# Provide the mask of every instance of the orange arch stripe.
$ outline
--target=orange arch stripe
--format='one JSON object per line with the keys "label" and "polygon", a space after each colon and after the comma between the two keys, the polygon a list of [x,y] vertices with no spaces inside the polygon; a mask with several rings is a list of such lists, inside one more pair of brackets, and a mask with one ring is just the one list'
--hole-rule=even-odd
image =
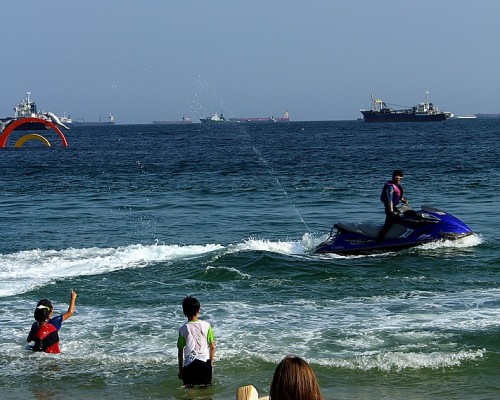
{"label": "orange arch stripe", "polygon": [[51,147],[50,143],[46,138],[41,135],[33,133],[31,133],[23,136],[16,141],[15,146],[17,148],[22,146],[26,141],[34,139],[39,141],[43,143],[46,147]]}

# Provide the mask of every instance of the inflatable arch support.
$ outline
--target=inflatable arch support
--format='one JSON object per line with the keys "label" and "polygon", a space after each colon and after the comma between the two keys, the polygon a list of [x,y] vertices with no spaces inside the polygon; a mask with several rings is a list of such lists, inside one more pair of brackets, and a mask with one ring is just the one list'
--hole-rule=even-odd
{"label": "inflatable arch support", "polygon": [[26,141],[34,139],[39,141],[43,143],[46,147],[51,147],[50,143],[46,138],[39,134],[32,133],[23,136],[16,141],[15,146],[17,148],[21,147]]}
{"label": "inflatable arch support", "polygon": [[[33,117],[28,118],[21,118],[14,121],[8,124],[6,128],[1,132],[0,137],[0,148],[4,148],[11,133],[18,127],[26,123],[31,123],[33,122],[43,124],[44,126],[53,130],[57,133],[61,140],[63,146],[66,147],[68,146],[67,140],[59,128],[53,123],[49,121],[39,118]],[[50,145],[50,143],[44,137],[40,135],[34,136],[29,135],[25,135],[16,142],[16,148],[23,145],[27,140],[36,139],[42,141],[42,143]],[[20,141],[21,142],[18,147],[17,145]]]}

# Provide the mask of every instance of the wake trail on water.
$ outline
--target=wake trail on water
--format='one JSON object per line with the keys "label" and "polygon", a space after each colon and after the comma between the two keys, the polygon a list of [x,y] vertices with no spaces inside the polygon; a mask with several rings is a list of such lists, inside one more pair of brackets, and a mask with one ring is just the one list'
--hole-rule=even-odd
{"label": "wake trail on water", "polygon": [[[276,241],[265,239],[249,238],[240,242],[227,245],[217,244],[191,245],[178,245],[156,244],[147,245],[137,244],[114,248],[101,248],[95,247],[78,249],[74,248],[59,250],[46,250],[36,249],[0,255],[0,298],[25,293],[44,286],[56,280],[81,276],[98,275],[126,269],[143,268],[155,263],[166,262],[172,262],[205,256],[214,253],[221,256],[251,251],[266,252],[290,256],[298,256],[317,257],[323,259],[366,257],[371,256],[342,256],[333,254],[321,255],[314,255],[312,250],[325,238],[317,238],[306,232],[300,240]],[[435,251],[441,249],[473,247],[482,243],[482,238],[476,234],[456,241],[444,241],[423,245],[407,251]]]}
{"label": "wake trail on water", "polygon": [[185,246],[173,245],[142,245],[138,244],[115,248],[92,248],[53,250],[31,250],[0,256],[0,298],[26,292],[45,285],[57,279],[70,278],[80,276],[97,275],[132,268],[142,268],[152,263],[158,262],[173,261],[179,259],[199,256],[222,249],[222,245],[214,244]]}
{"label": "wake trail on water", "polygon": [[297,254],[304,254],[304,244],[296,241],[282,241],[274,242],[269,240],[249,239],[239,243],[226,246],[219,244],[189,245],[177,245],[155,244],[148,245],[136,244],[114,248],[99,248],[95,247],[78,249],[72,248],[60,250],[42,250],[38,249],[22,251],[17,253],[0,255],[0,298],[27,292],[46,285],[56,280],[81,276],[98,275],[126,269],[143,268],[154,263],[174,261],[205,256],[211,253],[232,254],[245,251],[266,251],[288,255]]}

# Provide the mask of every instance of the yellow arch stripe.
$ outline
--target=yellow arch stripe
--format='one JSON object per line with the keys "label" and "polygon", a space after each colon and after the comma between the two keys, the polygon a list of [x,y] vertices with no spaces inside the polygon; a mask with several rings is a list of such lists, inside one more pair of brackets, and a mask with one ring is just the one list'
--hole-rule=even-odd
{"label": "yellow arch stripe", "polygon": [[15,146],[17,148],[22,146],[26,141],[31,140],[37,140],[41,142],[47,147],[51,147],[50,143],[46,138],[41,135],[33,133],[31,133],[23,136],[16,141]]}

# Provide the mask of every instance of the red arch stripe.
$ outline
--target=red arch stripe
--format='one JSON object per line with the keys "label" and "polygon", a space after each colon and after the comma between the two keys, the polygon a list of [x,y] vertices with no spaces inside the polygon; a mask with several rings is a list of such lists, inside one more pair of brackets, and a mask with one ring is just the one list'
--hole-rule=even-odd
{"label": "red arch stripe", "polygon": [[27,118],[21,118],[16,120],[8,125],[2,132],[0,136],[0,148],[4,148],[6,144],[7,140],[9,136],[12,132],[14,130],[18,127],[24,124],[33,122],[42,124],[47,127],[55,131],[59,136],[61,140],[64,147],[68,146],[67,140],[61,131],[56,125],[49,121],[40,118],[32,117]]}

